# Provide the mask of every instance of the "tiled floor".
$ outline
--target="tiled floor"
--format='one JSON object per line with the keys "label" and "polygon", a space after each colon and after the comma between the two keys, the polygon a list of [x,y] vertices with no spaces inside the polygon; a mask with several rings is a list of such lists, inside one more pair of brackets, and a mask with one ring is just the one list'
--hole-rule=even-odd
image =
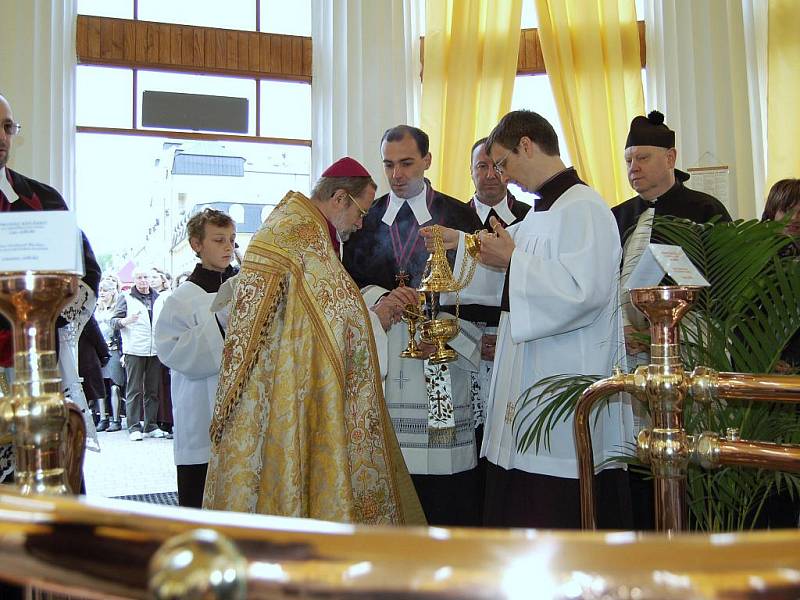
{"label": "tiled floor", "polygon": [[171,439],[155,439],[149,438],[134,442],[129,440],[127,430],[111,433],[105,432],[97,433],[101,452],[94,452],[87,449],[84,466],[87,495],[109,497],[170,492],[177,490],[176,476]]}

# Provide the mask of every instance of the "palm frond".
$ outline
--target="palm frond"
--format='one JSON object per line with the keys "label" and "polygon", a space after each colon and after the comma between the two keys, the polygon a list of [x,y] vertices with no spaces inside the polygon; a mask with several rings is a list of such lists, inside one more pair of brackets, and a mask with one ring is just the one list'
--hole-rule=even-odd
{"label": "palm frond", "polygon": [[518,451],[525,453],[533,444],[537,453],[543,443],[545,448],[550,449],[550,433],[557,423],[567,421],[573,414],[576,403],[585,390],[603,377],[594,375],[558,375],[542,379],[523,393],[518,401],[513,427],[516,434]]}
{"label": "palm frond", "polygon": [[764,223],[754,220],[731,223],[699,224],[686,220],[663,216],[653,219],[653,237],[661,243],[681,246],[689,258],[704,275],[711,285],[712,293],[703,293],[696,307],[702,311],[707,311],[715,318],[723,320],[730,314],[738,312],[740,304],[749,298],[752,282],[768,270],[773,258],[792,243],[792,239],[781,234],[783,224],[771,222]]}

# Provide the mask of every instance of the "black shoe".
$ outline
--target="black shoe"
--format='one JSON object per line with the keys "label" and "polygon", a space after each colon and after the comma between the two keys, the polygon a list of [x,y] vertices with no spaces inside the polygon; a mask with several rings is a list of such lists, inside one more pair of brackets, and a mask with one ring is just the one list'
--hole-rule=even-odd
{"label": "black shoe", "polygon": [[96,426],[96,430],[97,432],[101,432],[109,430],[110,424],[109,425],[109,420],[104,418],[99,421]]}
{"label": "black shoe", "polygon": [[113,432],[120,431],[121,429],[121,425],[119,421],[111,421],[108,426],[109,427],[105,430],[108,432]]}

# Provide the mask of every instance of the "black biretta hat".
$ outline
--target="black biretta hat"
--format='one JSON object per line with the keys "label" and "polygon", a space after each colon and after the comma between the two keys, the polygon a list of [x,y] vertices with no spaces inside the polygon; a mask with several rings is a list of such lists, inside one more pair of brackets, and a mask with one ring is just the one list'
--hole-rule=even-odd
{"label": "black biretta hat", "polygon": [[630,126],[630,130],[626,142],[626,148],[633,146],[653,146],[667,148],[671,148],[675,147],[675,133],[664,124],[664,115],[657,111],[651,111],[647,117],[642,116],[638,116],[633,119]]}

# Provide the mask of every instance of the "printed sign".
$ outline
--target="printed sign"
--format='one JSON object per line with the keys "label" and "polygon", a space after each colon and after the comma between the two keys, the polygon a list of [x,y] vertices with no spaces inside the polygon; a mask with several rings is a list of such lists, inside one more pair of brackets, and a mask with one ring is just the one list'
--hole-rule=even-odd
{"label": "printed sign", "polygon": [[665,275],[669,275],[678,285],[707,287],[709,284],[695,266],[688,258],[682,248],[678,246],[658,244],[649,244],[627,281],[625,288],[630,289],[657,286]]}
{"label": "printed sign", "polygon": [[70,211],[0,212],[0,272],[51,271],[84,274],[82,239],[77,224],[75,213]]}

